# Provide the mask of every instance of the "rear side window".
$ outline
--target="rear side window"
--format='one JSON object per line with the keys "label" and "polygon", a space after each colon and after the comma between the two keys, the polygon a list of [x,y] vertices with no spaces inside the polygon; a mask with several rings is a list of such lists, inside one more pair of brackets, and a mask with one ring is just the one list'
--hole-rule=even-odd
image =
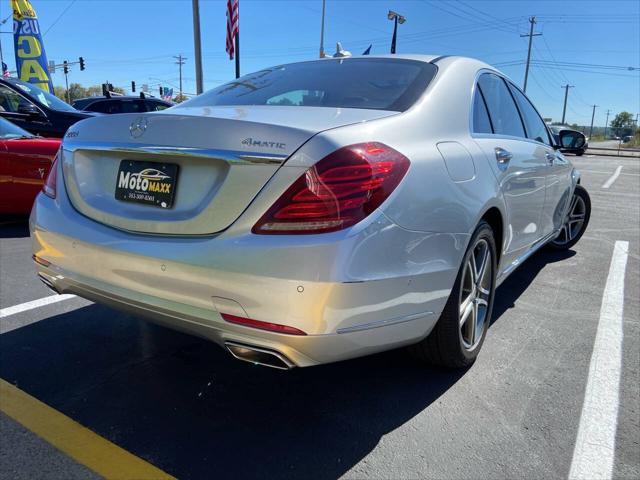
{"label": "rear side window", "polygon": [[92,103],[84,109],[91,111],[103,113],[120,113],[120,108],[119,110],[118,105],[111,101],[107,100],[108,101],[100,101]]}
{"label": "rear side window", "polygon": [[473,116],[473,133],[486,133],[491,134],[493,132],[488,112],[480,89],[478,86],[474,95]]}
{"label": "rear side window", "polygon": [[134,101],[125,100],[116,102],[119,103],[121,108],[120,109],[121,113],[135,113],[142,112],[146,111],[146,109],[143,101],[134,100]]}
{"label": "rear side window", "polygon": [[214,89],[179,105],[175,108],[210,106],[267,105],[281,105],[311,107],[354,108],[403,111],[412,106],[424,91],[437,72],[437,66],[425,62],[401,59],[373,58],[343,58],[296,63],[269,68],[243,77]]}
{"label": "rear side window", "polygon": [[169,108],[169,106],[163,103],[151,101],[147,101],[147,105],[148,111],[160,111]]}
{"label": "rear side window", "polygon": [[487,105],[492,126],[495,134],[521,137],[526,138],[525,133],[521,118],[515,104],[512,96],[504,81],[496,75],[492,74],[482,74],[478,81],[481,90]]}
{"label": "rear side window", "polygon": [[511,84],[508,84],[515,99],[522,116],[526,129],[527,138],[549,145],[551,145],[547,129],[543,121],[529,100],[521,91]]}

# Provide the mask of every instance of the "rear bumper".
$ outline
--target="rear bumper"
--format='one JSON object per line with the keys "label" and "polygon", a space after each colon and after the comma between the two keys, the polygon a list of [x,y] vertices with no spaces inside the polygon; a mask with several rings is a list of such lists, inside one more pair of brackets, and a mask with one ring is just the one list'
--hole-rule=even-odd
{"label": "rear bumper", "polygon": [[[73,293],[91,300],[143,316],[157,323],[209,339],[221,345],[228,341],[265,348],[279,352],[297,366],[307,366],[360,356],[416,342],[429,333],[446,302],[468,239],[465,235],[410,232],[398,227],[381,214],[358,231],[310,236],[267,236],[230,234],[202,237],[163,237],[133,234],[102,225],[79,214],[70,204],[62,188],[55,200],[41,195],[36,199],[30,222],[34,254],[50,263],[48,267],[37,263],[38,274],[60,293]],[[228,323],[221,318],[221,313],[292,326],[306,332],[306,336],[275,333]]]}

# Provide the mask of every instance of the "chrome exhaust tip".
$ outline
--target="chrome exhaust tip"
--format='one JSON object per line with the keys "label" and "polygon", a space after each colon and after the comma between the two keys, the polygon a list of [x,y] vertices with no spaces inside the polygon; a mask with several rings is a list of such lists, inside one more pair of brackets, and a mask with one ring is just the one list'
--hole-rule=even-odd
{"label": "chrome exhaust tip", "polygon": [[278,352],[258,347],[227,341],[224,345],[230,353],[237,359],[255,364],[283,370],[288,370],[296,366],[283,355]]}
{"label": "chrome exhaust tip", "polygon": [[40,273],[38,273],[38,276],[41,281],[52,291],[57,294],[61,294],[61,293],[47,277]]}

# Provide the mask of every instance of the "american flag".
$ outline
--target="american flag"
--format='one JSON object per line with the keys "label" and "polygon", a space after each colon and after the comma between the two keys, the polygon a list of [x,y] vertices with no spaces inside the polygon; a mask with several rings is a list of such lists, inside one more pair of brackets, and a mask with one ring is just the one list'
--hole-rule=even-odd
{"label": "american flag", "polygon": [[229,55],[230,60],[234,58],[235,50],[235,37],[239,30],[239,20],[238,16],[239,6],[239,0],[227,0],[227,26],[226,47],[226,51]]}

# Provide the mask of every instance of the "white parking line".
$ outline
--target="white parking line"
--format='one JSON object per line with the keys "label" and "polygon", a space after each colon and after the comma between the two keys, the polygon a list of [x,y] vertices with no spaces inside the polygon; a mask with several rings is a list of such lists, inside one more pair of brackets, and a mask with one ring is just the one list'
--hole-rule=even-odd
{"label": "white parking line", "polygon": [[22,312],[37,308],[69,299],[77,297],[75,295],[69,294],[65,294],[61,295],[53,295],[28,302],[5,308],[0,309],[0,318],[2,318],[17,314]]}
{"label": "white parking line", "polygon": [[623,167],[622,166],[618,166],[613,174],[602,186],[603,189],[607,189],[616,181],[620,174]]}
{"label": "white parking line", "polygon": [[597,331],[591,359],[584,401],[569,476],[570,480],[583,480],[608,479],[612,478],[619,399],[623,330],[624,283],[629,244],[625,241],[616,241],[604,292]]}

